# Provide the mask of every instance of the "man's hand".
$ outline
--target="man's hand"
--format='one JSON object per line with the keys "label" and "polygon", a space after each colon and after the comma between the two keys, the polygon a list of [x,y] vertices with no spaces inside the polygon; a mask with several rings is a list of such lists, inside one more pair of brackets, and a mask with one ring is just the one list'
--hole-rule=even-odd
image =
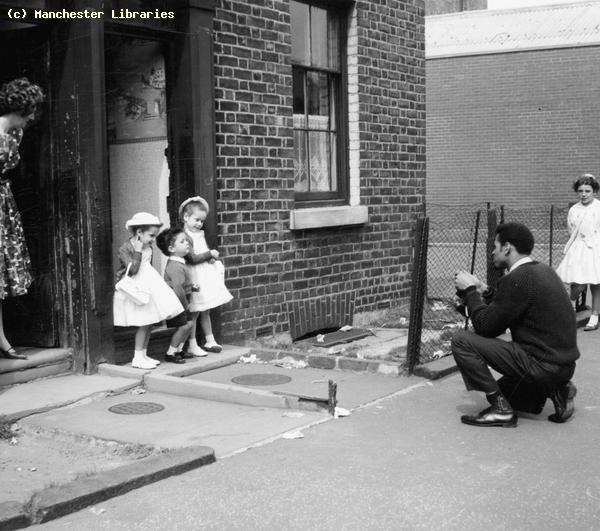
{"label": "man's hand", "polygon": [[454,280],[455,286],[457,290],[462,291],[474,285],[478,291],[482,291],[486,287],[476,276],[469,273],[465,271],[457,271],[454,276]]}

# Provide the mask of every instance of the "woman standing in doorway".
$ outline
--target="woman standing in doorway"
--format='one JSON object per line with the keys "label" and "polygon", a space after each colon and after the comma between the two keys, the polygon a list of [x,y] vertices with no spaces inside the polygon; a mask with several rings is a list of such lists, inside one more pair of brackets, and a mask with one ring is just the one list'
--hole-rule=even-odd
{"label": "woman standing in doorway", "polygon": [[20,160],[18,149],[25,127],[33,121],[40,105],[44,99],[44,93],[40,87],[32,83],[26,78],[17,78],[0,86],[0,357],[10,359],[27,359],[25,355],[18,354],[10,344],[5,334],[2,315],[2,303],[5,298],[18,296],[26,294],[32,281],[31,264],[19,212],[13,196],[7,172],[17,166]]}
{"label": "woman standing in doorway", "polygon": [[592,296],[592,310],[590,318],[583,331],[590,331],[598,329],[599,325],[598,316],[600,312],[600,202],[595,196],[600,188],[600,184],[592,174],[586,173],[576,180],[572,187],[578,195],[579,201],[570,208],[567,220],[570,237],[565,247],[564,258],[556,270],[563,282],[570,284],[571,294],[571,299],[576,300],[589,284]]}

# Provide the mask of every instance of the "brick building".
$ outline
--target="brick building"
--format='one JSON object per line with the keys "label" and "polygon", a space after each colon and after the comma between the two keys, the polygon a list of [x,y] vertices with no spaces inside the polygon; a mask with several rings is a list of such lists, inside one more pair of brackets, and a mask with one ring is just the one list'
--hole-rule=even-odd
{"label": "brick building", "polygon": [[[288,328],[288,304],[295,301],[306,303],[349,291],[354,295],[357,313],[379,309],[408,296],[412,221],[423,208],[425,152],[423,1],[329,2],[341,7],[329,9],[327,3],[306,4],[295,1],[220,1],[215,15],[215,42],[218,226],[229,286],[236,298],[222,312],[224,338],[251,338],[258,333],[285,332]],[[313,192],[302,183],[307,164],[302,163],[303,127],[322,118],[337,105],[337,160],[330,164],[339,181]],[[318,17],[325,17],[338,34],[329,36],[329,58],[308,54],[308,39],[317,42],[317,34],[303,39],[304,32],[326,26]],[[335,94],[311,115],[309,98],[327,99],[327,92]],[[308,135],[318,135],[327,124],[316,123]],[[321,73],[327,68],[329,80]]]}
{"label": "brick building", "polygon": [[600,174],[600,152],[597,139],[600,133],[600,2],[581,2],[572,4],[494,11],[483,11],[428,17],[427,22],[427,196],[428,203],[445,204],[482,203],[488,201],[519,207],[546,205],[550,203],[565,205],[576,199],[570,188],[573,180],[584,171]]}
{"label": "brick building", "polygon": [[[259,335],[289,332],[288,311],[294,305],[313,311],[316,304],[349,293],[357,313],[378,310],[408,297],[412,231],[415,217],[424,211],[425,161],[424,0],[351,1],[339,0],[28,0],[24,2],[7,1],[0,11],[0,38],[3,54],[3,80],[24,74],[43,86],[49,97],[40,121],[26,133],[22,146],[22,163],[10,174],[33,260],[35,280],[29,295],[6,302],[4,315],[10,339],[18,347],[35,346],[71,352],[76,371],[94,372],[98,363],[130,360],[134,329],[114,328],[112,312],[116,250],[128,237],[123,224],[135,211],[153,212],[166,224],[177,222],[177,207],[184,198],[198,194],[206,198],[212,209],[205,225],[209,244],[220,249],[233,301],[213,316],[217,334],[224,341],[242,341]],[[158,351],[173,331],[157,328],[150,345]],[[23,16],[18,20],[7,15],[11,5]],[[161,257],[157,251],[153,262],[160,268]]]}

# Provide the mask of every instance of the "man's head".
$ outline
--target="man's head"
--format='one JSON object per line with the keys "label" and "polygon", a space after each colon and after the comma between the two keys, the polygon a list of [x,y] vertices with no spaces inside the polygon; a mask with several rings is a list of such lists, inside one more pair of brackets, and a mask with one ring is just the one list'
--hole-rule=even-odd
{"label": "man's head", "polygon": [[530,230],[524,225],[517,223],[505,223],[497,226],[496,230],[496,234],[492,256],[494,266],[498,269],[510,268],[515,262],[524,257],[530,255],[534,245],[534,237]]}

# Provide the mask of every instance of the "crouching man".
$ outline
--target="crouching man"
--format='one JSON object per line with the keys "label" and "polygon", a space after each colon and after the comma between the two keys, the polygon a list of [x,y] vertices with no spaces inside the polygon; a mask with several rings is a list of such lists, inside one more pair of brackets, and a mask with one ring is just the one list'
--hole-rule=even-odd
{"label": "crouching man", "polygon": [[[563,284],[553,269],[530,258],[534,243],[533,235],[526,226],[516,223],[508,223],[497,226],[494,249],[492,255],[494,267],[508,271],[500,280],[495,294],[473,275],[463,271],[457,272],[454,277],[456,289],[472,322],[475,332],[460,331],[452,338],[452,352],[467,389],[484,392],[491,406],[476,415],[465,415],[460,418],[463,423],[476,426],[490,426],[513,427],[517,424],[516,410],[537,414],[541,413],[547,398],[551,398],[556,412],[548,417],[551,422],[563,423],[573,415],[576,388],[570,381],[575,369],[575,360],[580,356],[576,342],[576,321],[574,312]],[[508,328],[511,332],[512,342],[498,339]],[[502,375],[497,382],[492,375],[489,366]]]}

